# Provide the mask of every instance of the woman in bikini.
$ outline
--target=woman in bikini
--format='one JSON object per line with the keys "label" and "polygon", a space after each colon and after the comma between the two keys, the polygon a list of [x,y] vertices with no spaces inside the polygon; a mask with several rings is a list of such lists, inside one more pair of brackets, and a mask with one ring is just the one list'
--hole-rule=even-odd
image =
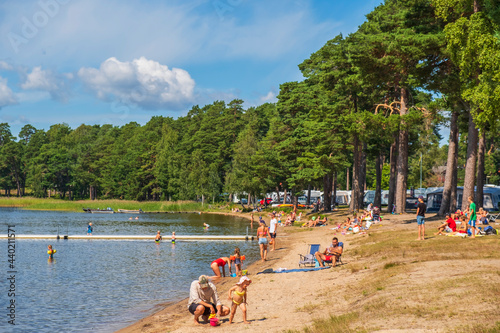
{"label": "woman in bikini", "polygon": [[231,274],[231,267],[230,258],[226,257],[222,257],[215,260],[211,263],[211,267],[215,275],[215,277],[221,277],[220,267],[222,267],[222,274],[224,278],[225,276],[225,267],[224,267],[227,263],[229,270],[229,274]]}
{"label": "woman in bikini", "polygon": [[243,276],[236,285],[229,290],[229,295],[227,299],[232,300],[231,311],[229,321],[230,325],[232,323],[238,304],[243,312],[243,320],[247,325],[251,323],[247,321],[247,307],[246,309],[247,301],[247,287],[250,285],[251,281],[247,276]]}
{"label": "woman in bikini", "polygon": [[261,260],[263,261],[263,262],[267,260],[267,252],[268,240],[269,234],[268,229],[263,220],[260,220],[260,225],[258,229],[257,230],[257,236],[260,249]]}

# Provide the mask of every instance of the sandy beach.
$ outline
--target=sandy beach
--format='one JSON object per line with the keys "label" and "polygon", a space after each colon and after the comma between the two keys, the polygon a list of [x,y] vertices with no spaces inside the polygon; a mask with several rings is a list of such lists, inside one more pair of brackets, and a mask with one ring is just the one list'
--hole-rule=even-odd
{"label": "sandy beach", "polygon": [[[228,324],[228,317],[223,317],[221,326],[213,329],[223,332],[238,330],[261,332],[303,331],[305,327],[311,327],[311,332],[343,331],[420,332],[482,332],[489,328],[500,329],[500,247],[499,236],[489,236],[473,239],[465,239],[454,237],[434,236],[435,229],[443,220],[431,216],[427,219],[426,241],[417,241],[415,214],[386,215],[382,222],[372,226],[366,234],[340,234],[331,228],[346,217],[346,210],[329,214],[330,225],[316,228],[282,227],[278,229],[277,250],[269,252],[268,261],[255,263],[246,267],[253,282],[248,289],[248,319],[252,324],[243,324],[241,309],[237,311],[233,324]],[[212,328],[208,323],[195,327],[192,315],[187,311],[188,289],[185,300],[170,305],[118,332],[124,333],[141,332],[201,332]],[[335,235],[344,243],[343,265],[319,271],[266,274],[256,274],[268,268],[298,268],[299,254],[306,254],[310,243],[320,243],[322,251]],[[216,284],[222,303],[228,306],[227,290],[237,282],[237,278],[228,277]],[[500,228],[499,224],[492,224],[496,228]]]}

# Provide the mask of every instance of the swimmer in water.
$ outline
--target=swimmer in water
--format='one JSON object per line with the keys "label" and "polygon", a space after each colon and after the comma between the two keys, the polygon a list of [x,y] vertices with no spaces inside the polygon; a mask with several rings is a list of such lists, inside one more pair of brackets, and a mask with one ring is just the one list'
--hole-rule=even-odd
{"label": "swimmer in water", "polygon": [[56,252],[56,250],[52,248],[52,245],[48,245],[48,250],[47,252],[49,256],[49,259],[53,259],[53,256]]}
{"label": "swimmer in water", "polygon": [[175,231],[172,232],[171,240],[172,244],[175,244],[176,238]]}
{"label": "swimmer in water", "polygon": [[204,229],[207,229],[211,226],[209,224],[205,223],[203,223],[204,227]]}
{"label": "swimmer in water", "polygon": [[156,238],[155,236],[155,241],[156,243],[160,243],[161,239],[162,241],[162,237],[159,230],[158,232],[157,230]]}
{"label": "swimmer in water", "polygon": [[87,235],[92,235],[93,230],[92,223],[89,223],[88,226]]}

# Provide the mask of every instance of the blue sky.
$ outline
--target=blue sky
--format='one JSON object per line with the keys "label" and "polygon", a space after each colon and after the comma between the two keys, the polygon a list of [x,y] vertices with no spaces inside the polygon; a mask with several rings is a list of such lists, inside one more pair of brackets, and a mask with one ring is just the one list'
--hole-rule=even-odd
{"label": "blue sky", "polygon": [[230,101],[235,98],[243,99],[247,107],[275,101],[281,83],[303,79],[297,65],[339,33],[346,35],[357,30],[365,17],[382,0],[276,0],[272,1],[250,0],[121,1],[75,0],[4,1],[0,5],[0,122],[8,122],[15,136],[26,123],[47,131],[51,125],[64,122],[75,128],[82,124],[106,124],[122,125],[132,121],[144,124],[154,115],[177,117],[185,115],[193,105],[205,105],[217,100]]}

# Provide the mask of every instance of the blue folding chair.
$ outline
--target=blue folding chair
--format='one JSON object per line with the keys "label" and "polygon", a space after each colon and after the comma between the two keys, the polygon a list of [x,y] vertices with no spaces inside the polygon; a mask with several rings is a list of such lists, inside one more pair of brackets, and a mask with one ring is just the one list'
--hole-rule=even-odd
{"label": "blue folding chair", "polygon": [[300,258],[299,263],[299,267],[303,266],[301,265],[308,266],[315,266],[315,262],[316,263],[314,254],[319,251],[320,247],[320,244],[310,244],[308,254],[304,255],[299,254]]}
{"label": "blue folding chair", "polygon": [[[324,261],[324,263],[331,264],[332,266],[336,266],[338,262],[339,263],[343,265],[343,263],[341,259],[342,255],[340,255],[336,260],[335,264],[331,261],[333,260]],[[343,250],[344,246],[343,242],[339,242],[338,246],[342,247]]]}

